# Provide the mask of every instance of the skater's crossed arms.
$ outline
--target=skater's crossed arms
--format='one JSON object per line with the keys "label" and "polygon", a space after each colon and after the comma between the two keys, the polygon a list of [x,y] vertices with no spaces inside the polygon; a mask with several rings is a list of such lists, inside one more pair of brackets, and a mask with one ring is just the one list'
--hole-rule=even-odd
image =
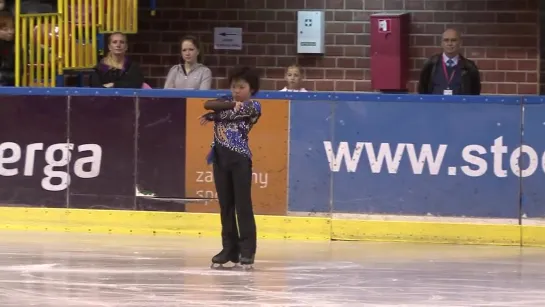
{"label": "skater's crossed arms", "polygon": [[228,122],[239,121],[248,123],[250,127],[245,127],[248,133],[252,125],[255,124],[261,115],[261,103],[250,98],[260,90],[260,81],[259,74],[255,69],[248,67],[238,67],[232,70],[228,78],[232,95],[229,97],[224,97],[220,99],[207,101],[204,105],[205,109],[213,111],[201,116],[201,124],[206,124],[207,121],[222,122]]}
{"label": "skater's crossed arms", "polygon": [[[251,100],[246,102],[234,101],[228,106],[234,105],[231,109],[225,110],[210,112],[202,116],[205,121],[212,121],[216,122],[229,121],[239,121],[243,120],[250,119],[251,124],[255,124],[259,118],[261,114],[261,104],[257,101]],[[225,103],[228,104],[229,102]]]}

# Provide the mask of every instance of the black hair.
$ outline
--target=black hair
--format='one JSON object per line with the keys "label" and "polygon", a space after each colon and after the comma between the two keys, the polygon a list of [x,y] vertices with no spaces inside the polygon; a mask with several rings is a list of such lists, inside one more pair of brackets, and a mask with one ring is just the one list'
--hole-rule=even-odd
{"label": "black hair", "polygon": [[260,73],[254,68],[246,66],[237,66],[229,72],[228,81],[229,85],[236,81],[244,81],[248,83],[250,87],[250,91],[252,95],[257,94],[260,88]]}

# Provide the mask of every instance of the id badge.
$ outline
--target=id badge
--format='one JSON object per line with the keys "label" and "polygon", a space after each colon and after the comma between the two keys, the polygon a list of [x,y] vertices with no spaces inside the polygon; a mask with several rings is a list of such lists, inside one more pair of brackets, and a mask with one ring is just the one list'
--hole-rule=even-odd
{"label": "id badge", "polygon": [[444,90],[443,94],[446,95],[453,95],[453,91],[449,89],[445,89],[447,90]]}

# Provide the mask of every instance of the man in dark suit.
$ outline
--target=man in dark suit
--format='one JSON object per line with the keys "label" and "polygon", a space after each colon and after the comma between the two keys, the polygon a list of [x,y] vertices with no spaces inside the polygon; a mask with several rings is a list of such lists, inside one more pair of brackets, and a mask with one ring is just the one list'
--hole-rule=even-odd
{"label": "man in dark suit", "polygon": [[447,29],[442,36],[442,43],[443,53],[434,55],[426,61],[420,75],[418,86],[418,90],[419,94],[456,95],[480,95],[481,89],[481,84],[479,70],[474,62],[460,55],[461,37],[458,31],[451,29]]}

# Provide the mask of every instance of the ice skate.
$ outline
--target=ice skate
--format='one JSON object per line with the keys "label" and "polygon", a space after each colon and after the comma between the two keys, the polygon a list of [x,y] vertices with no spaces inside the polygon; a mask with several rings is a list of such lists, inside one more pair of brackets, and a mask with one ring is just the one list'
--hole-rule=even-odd
{"label": "ice skate", "polygon": [[[232,251],[224,249],[221,252],[213,257],[212,260],[211,268],[214,269],[231,269],[236,268],[240,260],[240,256],[238,252],[239,251]],[[228,266],[226,267],[223,265],[227,263],[230,262],[234,264],[233,266]]]}
{"label": "ice skate", "polygon": [[243,269],[246,270],[252,270],[254,269],[253,264],[254,266],[254,260],[255,254],[250,254],[252,255],[242,255],[240,259],[240,263]]}

